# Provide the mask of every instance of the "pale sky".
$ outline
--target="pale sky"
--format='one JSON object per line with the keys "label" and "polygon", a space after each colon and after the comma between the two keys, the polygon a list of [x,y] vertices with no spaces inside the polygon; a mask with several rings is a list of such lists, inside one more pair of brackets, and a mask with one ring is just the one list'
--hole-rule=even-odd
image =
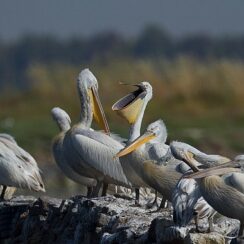
{"label": "pale sky", "polygon": [[51,34],[63,38],[68,38],[74,36],[88,36],[106,30],[115,30],[127,36],[134,36],[140,32],[146,25],[153,24],[157,24],[176,36],[198,33],[210,33],[211,35],[234,34],[244,34],[244,0],[238,0],[233,1],[229,0],[131,0],[37,0],[0,0],[0,39],[9,40],[13,40],[22,36],[27,33],[40,34]]}

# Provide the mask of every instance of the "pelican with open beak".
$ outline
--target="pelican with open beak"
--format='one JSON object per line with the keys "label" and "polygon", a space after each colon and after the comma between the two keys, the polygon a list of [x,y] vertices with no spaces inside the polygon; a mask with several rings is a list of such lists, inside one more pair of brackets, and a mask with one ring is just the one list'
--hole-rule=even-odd
{"label": "pelican with open beak", "polygon": [[[98,94],[98,83],[96,78],[89,69],[84,69],[79,75],[77,81],[77,87],[79,95],[81,108],[80,120],[78,124],[74,125],[71,129],[66,132],[63,142],[63,147],[64,155],[71,168],[81,175],[87,177],[97,179],[97,184],[92,195],[96,197],[103,182],[106,189],[107,184],[115,184],[125,186],[130,186],[129,182],[125,176],[119,160],[114,158],[114,155],[125,146],[120,141],[116,140],[111,137],[107,121]],[[91,129],[91,125],[93,117],[102,128],[105,133]]]}
{"label": "pelican with open beak", "polygon": [[[137,84],[131,85],[136,87],[136,90],[130,93],[119,100],[112,106],[112,110],[115,111],[130,124],[129,133],[129,138],[126,145],[130,145],[134,140],[140,136],[140,133],[142,121],[145,110],[148,103],[152,97],[152,87],[149,82],[144,81]],[[148,187],[148,185],[142,178],[140,173],[143,169],[142,168],[142,161],[150,159],[149,152],[144,150],[140,150],[128,155],[124,155],[116,154],[120,157],[120,161],[126,176],[131,183],[134,188],[135,186],[136,194],[136,204],[140,203],[139,202],[139,187]],[[158,157],[157,153],[154,157]]]}
{"label": "pelican with open beak", "polygon": [[[197,180],[202,195],[207,202],[218,212],[223,215],[227,217],[236,219],[240,220],[240,227],[239,236],[244,238],[244,192],[243,188],[244,178],[244,173],[239,168],[241,164],[234,162],[230,162],[225,164],[207,169],[184,176],[187,178],[191,178]],[[191,168],[193,164],[194,166],[195,160],[189,152],[185,151],[184,154],[185,161]]]}

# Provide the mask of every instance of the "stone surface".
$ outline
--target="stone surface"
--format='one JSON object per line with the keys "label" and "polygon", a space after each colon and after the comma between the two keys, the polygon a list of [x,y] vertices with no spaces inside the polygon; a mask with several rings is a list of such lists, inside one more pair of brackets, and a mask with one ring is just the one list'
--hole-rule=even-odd
{"label": "stone surface", "polygon": [[185,228],[181,228],[174,226],[172,219],[172,210],[165,210],[158,212],[152,212],[141,207],[137,207],[133,206],[133,201],[117,198],[112,196],[89,199],[81,196],[77,196],[71,199],[63,200],[45,197],[41,199],[36,199],[32,197],[24,197],[20,196],[12,199],[11,201],[0,202],[0,242],[6,241],[6,243],[104,243],[185,243],[225,243],[225,239],[221,234],[215,233],[206,234],[194,233],[195,229],[193,224]]}
{"label": "stone surface", "polygon": [[186,238],[184,242],[186,244],[200,244],[198,243],[205,244],[225,244],[225,238],[221,235],[217,233],[213,232],[215,233],[204,234],[194,233],[190,233]]}

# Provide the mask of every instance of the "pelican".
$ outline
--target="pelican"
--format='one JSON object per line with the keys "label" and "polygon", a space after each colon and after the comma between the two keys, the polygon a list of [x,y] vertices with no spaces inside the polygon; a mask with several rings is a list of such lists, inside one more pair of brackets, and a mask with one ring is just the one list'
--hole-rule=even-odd
{"label": "pelican", "polygon": [[44,185],[40,173],[39,169],[35,160],[30,154],[17,145],[17,144],[13,137],[7,134],[0,134],[0,183],[3,187],[2,192],[0,197],[3,201],[7,188],[7,187],[28,188],[26,189],[37,191],[41,191],[45,192]]}
{"label": "pelican", "polygon": [[[197,182],[193,179],[187,179],[183,177],[177,184],[173,194],[173,198],[174,218],[175,223],[180,226],[184,226],[188,224],[192,218],[194,213],[197,212],[197,214],[195,217],[196,225],[197,230],[198,228],[198,219],[207,217],[209,222],[209,231],[213,230],[212,219],[215,213],[214,209],[206,202],[202,196],[199,188]],[[218,155],[210,155],[206,154],[191,146],[183,142],[173,141],[170,145],[171,151],[175,158],[185,161],[183,157],[181,156],[184,151],[188,151],[192,153],[197,161],[196,162],[194,170],[196,172],[203,167],[207,168],[216,165],[222,164],[231,160],[229,158]]]}
{"label": "pelican", "polygon": [[[122,98],[115,103],[112,107],[112,111],[117,111],[119,115],[126,119],[130,125],[129,134],[129,138],[126,145],[128,145],[138,137],[140,136],[140,131],[143,117],[147,104],[151,100],[152,96],[152,87],[149,82],[144,81],[140,83],[132,86],[137,86],[137,89]],[[148,187],[148,185],[142,178],[140,173],[138,173],[142,170],[141,163],[142,159],[145,160],[152,158],[159,158],[161,154],[154,150],[154,145],[151,145],[151,148],[147,148],[147,150],[139,150],[128,155],[122,156],[124,155],[118,154],[118,155],[125,174],[128,179],[132,184],[136,191],[136,198],[135,205],[139,204],[139,187]]]}
{"label": "pelican", "polygon": [[[167,136],[167,131],[165,125],[162,120],[157,120],[149,125],[143,135],[139,137],[117,154],[118,158],[119,157],[126,155],[132,152],[134,154],[137,156],[136,160],[137,171],[145,182],[151,187],[156,190],[163,195],[164,198],[171,201],[172,197],[172,193],[178,181],[183,174],[177,170],[177,166],[179,166],[181,162],[171,157],[171,159],[168,154],[169,147],[165,143]],[[147,158],[142,156],[147,153]],[[164,201],[160,204],[163,205]]]}
{"label": "pelican", "polygon": [[[79,74],[77,81],[77,86],[80,99],[81,109],[81,114],[79,123],[75,125],[66,132],[63,143],[64,155],[71,168],[81,175],[87,177],[97,179],[97,184],[93,192],[93,196],[97,196],[100,188],[103,183],[108,184],[114,184],[127,187],[131,185],[124,174],[119,159],[115,159],[114,155],[125,146],[120,141],[113,139],[110,135],[109,129],[101,103],[98,94],[98,83],[96,77],[87,68]],[[93,117],[105,131],[105,133],[98,131],[92,130],[91,127]]]}
{"label": "pelican", "polygon": [[[239,169],[240,165],[234,162],[230,162],[224,164],[190,174],[184,177],[197,180],[201,193],[204,198],[216,211],[225,216],[231,218],[238,219],[240,222],[240,227],[239,236],[244,238],[244,192],[243,188],[244,176],[243,170]],[[195,168],[195,163],[196,161],[191,153],[187,151],[184,151],[182,156],[185,158],[185,162],[191,167]]]}
{"label": "pelican", "polygon": [[[147,128],[146,132],[142,136],[138,138],[128,146],[118,153],[117,156],[122,156],[128,154],[132,152],[141,146],[146,148],[154,143],[154,150],[162,151],[163,156],[157,160],[149,160],[143,161],[143,157],[141,160],[142,170],[140,171],[140,175],[147,184],[162,194],[164,198],[159,208],[163,206],[166,199],[170,201],[174,201],[174,196],[173,192],[177,184],[185,172],[187,172],[189,169],[185,163],[174,158],[170,149],[165,143],[167,137],[167,133],[166,128],[162,120],[158,120],[158,121],[151,123]],[[212,208],[206,204],[202,198],[195,204],[194,204],[192,209],[196,211],[198,218],[204,218],[208,214],[213,212]],[[186,184],[184,190],[189,191],[193,190],[191,184]],[[196,220],[196,225],[198,228],[197,218]],[[190,221],[193,215],[191,215]],[[147,143],[150,141],[150,144]]]}
{"label": "pelican", "polygon": [[82,185],[88,186],[87,187],[87,196],[89,197],[92,191],[92,186],[93,188],[96,184],[96,180],[95,180],[91,178],[85,177],[79,174],[71,168],[69,164],[66,160],[63,154],[63,142],[65,134],[70,128],[71,120],[69,116],[65,111],[58,107],[56,107],[51,110],[52,117],[57,124],[60,130],[60,133],[54,138],[52,148],[53,154],[56,162],[59,167],[66,176],[73,181]]}

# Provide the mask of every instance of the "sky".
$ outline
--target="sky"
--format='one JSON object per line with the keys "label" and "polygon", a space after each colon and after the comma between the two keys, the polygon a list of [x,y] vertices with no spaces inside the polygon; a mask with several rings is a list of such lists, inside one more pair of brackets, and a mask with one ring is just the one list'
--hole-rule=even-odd
{"label": "sky", "polygon": [[137,0],[48,0],[0,0],[0,39],[9,41],[18,39],[26,34],[51,34],[60,38],[69,38],[73,36],[89,36],[99,32],[114,30],[127,36],[136,36],[146,25],[155,24],[165,29],[175,36],[179,36],[198,33],[208,33],[212,35],[237,34],[244,34],[244,0],[238,0],[233,1],[229,0]]}

